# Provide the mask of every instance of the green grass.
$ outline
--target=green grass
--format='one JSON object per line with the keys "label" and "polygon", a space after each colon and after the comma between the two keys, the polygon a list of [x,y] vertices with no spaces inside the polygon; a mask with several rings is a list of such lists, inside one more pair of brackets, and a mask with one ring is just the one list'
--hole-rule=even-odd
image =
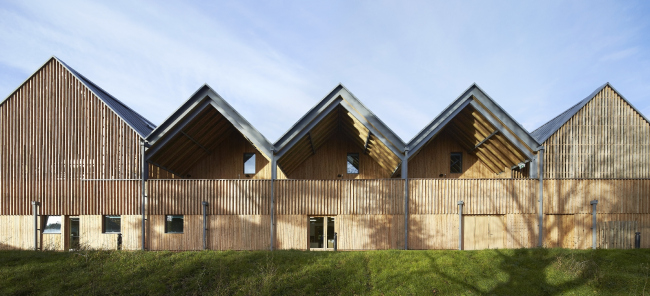
{"label": "green grass", "polygon": [[193,295],[429,295],[472,295],[476,294],[513,295],[603,295],[650,295],[650,250],[605,250],[520,249],[516,250],[452,251],[377,251],[355,252],[249,251],[159,252],[97,251],[63,252],[0,251],[0,295],[61,294],[94,295],[100,294]]}

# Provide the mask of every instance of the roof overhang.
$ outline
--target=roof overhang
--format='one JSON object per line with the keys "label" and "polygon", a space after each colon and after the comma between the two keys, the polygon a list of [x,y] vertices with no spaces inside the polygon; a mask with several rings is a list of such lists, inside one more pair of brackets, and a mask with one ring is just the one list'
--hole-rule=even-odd
{"label": "roof overhang", "polygon": [[409,142],[409,159],[418,154],[421,149],[441,132],[446,132],[452,135],[466,148],[468,153],[473,153],[493,171],[498,174],[505,167],[509,168],[519,164],[528,162],[533,159],[536,149],[541,145],[520,125],[483,91],[478,86],[474,84],[449,106]]}
{"label": "roof overhang", "polygon": [[360,146],[369,155],[383,167],[392,172],[399,164],[403,156],[404,142],[396,135],[375,115],[368,109],[342,85],[338,86],[308,112],[283,136],[275,143],[277,161],[285,174],[289,174],[301,163],[315,153],[318,148],[327,140],[332,133],[342,132]]}
{"label": "roof overhang", "polygon": [[208,85],[204,85],[165,121],[146,138],[149,145],[145,155],[147,161],[178,175],[183,176],[197,162],[205,156],[211,153],[213,149],[233,132],[238,132],[245,138],[266,158],[270,160],[271,150],[271,145],[268,140],[212,89]]}

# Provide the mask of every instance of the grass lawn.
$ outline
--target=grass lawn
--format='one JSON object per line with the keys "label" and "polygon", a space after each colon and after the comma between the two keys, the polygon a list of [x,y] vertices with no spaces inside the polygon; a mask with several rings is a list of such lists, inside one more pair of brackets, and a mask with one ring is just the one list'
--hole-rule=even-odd
{"label": "grass lawn", "polygon": [[98,294],[201,295],[469,295],[479,294],[510,295],[650,295],[650,250],[594,250],[538,249],[519,249],[515,250],[453,251],[400,251],[396,250],[352,252],[256,251],[149,252],[107,251],[54,252],[0,251],[0,295],[60,294],[94,295]]}

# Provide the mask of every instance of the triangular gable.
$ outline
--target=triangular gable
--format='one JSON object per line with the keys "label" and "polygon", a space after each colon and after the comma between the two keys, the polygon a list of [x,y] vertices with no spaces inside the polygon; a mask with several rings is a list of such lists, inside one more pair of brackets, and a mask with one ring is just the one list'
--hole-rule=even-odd
{"label": "triangular gable", "polygon": [[[465,142],[475,145],[470,150],[475,150],[489,141],[497,140],[501,143],[496,146],[504,146],[502,142],[507,142],[514,147],[502,147],[487,149],[486,154],[495,155],[504,154],[503,159],[511,165],[515,165],[514,160],[525,162],[533,159],[535,150],[539,147],[539,143],[517,122],[483,91],[474,83],[459,97],[446,108],[430,123],[409,142],[409,160],[413,157],[432,139],[437,135],[451,122],[455,120],[464,120],[457,117],[463,112],[475,113],[478,119],[490,127],[489,133],[482,138],[468,139]],[[506,150],[510,150],[516,157],[508,157]]]}
{"label": "triangular gable", "polygon": [[626,99],[608,82],[601,86],[584,99],[541,126],[534,130],[531,134],[539,143],[543,143],[554,134],[576,114],[600,93],[604,88],[608,86],[619,96],[636,112],[646,121],[650,123],[647,118]]}
{"label": "triangular gable", "polygon": [[[158,153],[165,149],[173,149],[169,143],[175,136],[182,134],[191,142],[198,147],[205,150],[204,143],[183,132],[183,129],[196,119],[197,121],[203,117],[211,117],[205,122],[199,123],[207,129],[214,127],[217,130],[206,130],[201,133],[206,137],[213,137],[222,136],[218,132],[225,132],[217,120],[225,120],[250,142],[267,159],[271,160],[271,150],[272,144],[242,116],[218,94],[210,87],[206,84],[200,88],[179,108],[146,138],[150,146],[146,153],[146,158],[149,161]],[[175,170],[162,166],[160,166],[170,171],[175,172]],[[206,139],[206,141],[214,141],[215,139]],[[217,113],[219,118],[215,120]]]}
{"label": "triangular gable", "polygon": [[[280,165],[284,171],[287,167],[282,167],[283,157],[290,153],[293,148],[300,146],[302,142],[311,142],[311,132],[320,124],[327,124],[338,110],[343,110],[346,114],[345,119],[360,128],[363,128],[367,132],[366,139],[362,139],[365,143],[366,149],[370,142],[377,146],[377,150],[382,149],[394,155],[384,162],[379,158],[379,151],[375,156],[382,166],[396,166],[390,170],[395,170],[403,155],[404,149],[404,142],[394,133],[374,114],[366,107],[351,93],[343,85],[339,84],[331,92],[309,111],[275,143],[276,156]],[[285,170],[285,174],[290,173]]]}
{"label": "triangular gable", "polygon": [[[104,103],[123,120],[144,139],[156,126],[148,120],[108,93],[81,74],[56,57],[54,55],[40,67],[15,90],[17,90],[27,81],[41,69],[53,60],[57,62],[67,69],[77,79],[83,84],[97,97]],[[7,98],[11,97],[15,91],[13,91]],[[3,101],[0,105],[5,102]]]}

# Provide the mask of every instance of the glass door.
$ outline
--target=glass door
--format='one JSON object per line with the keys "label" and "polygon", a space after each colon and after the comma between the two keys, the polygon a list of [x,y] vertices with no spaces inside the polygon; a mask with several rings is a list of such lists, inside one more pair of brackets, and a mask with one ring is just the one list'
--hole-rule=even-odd
{"label": "glass door", "polygon": [[311,216],[309,218],[309,250],[325,250],[334,249],[335,217]]}
{"label": "glass door", "polygon": [[70,224],[70,250],[79,250],[80,248],[80,242],[79,221],[79,217],[71,217],[69,218]]}

